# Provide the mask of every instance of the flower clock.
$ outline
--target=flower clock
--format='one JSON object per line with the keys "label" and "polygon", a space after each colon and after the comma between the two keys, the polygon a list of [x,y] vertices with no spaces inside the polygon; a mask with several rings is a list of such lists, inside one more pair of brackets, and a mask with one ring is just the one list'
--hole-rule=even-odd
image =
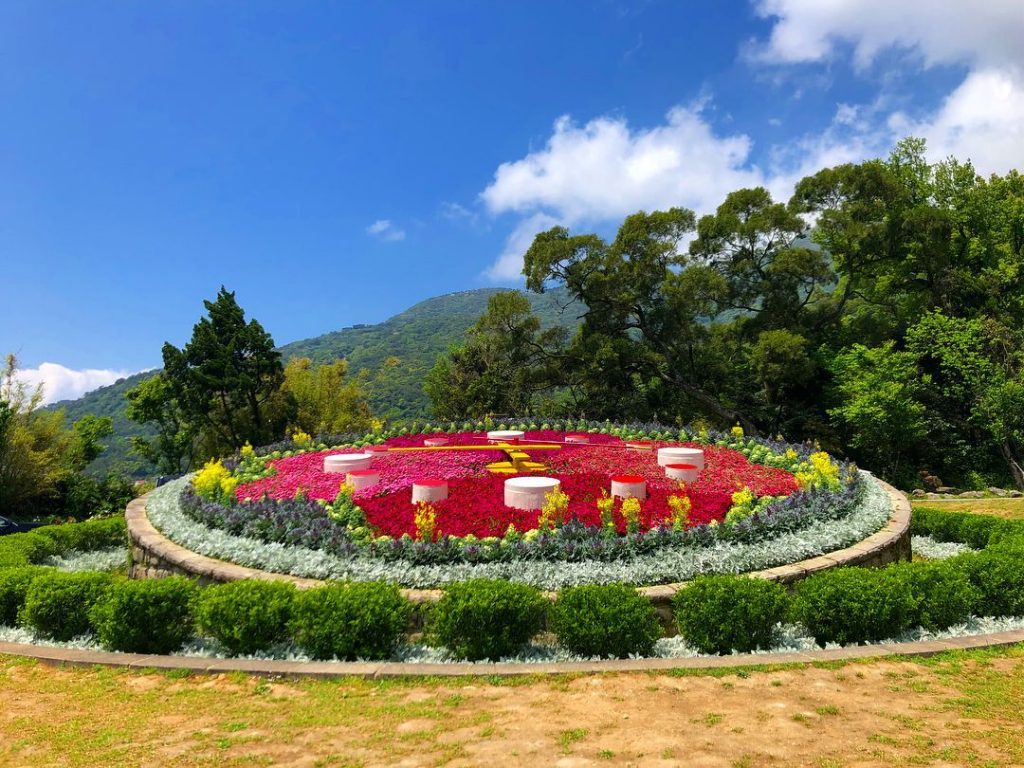
{"label": "flower clock", "polygon": [[182,509],[204,524],[265,541],[301,545],[338,554],[420,562],[616,558],[667,546],[723,539],[760,540],[825,517],[839,517],[857,501],[858,472],[811,447],[747,438],[738,428],[727,434],[657,426],[580,422],[545,424],[525,421],[511,424],[471,423],[375,433],[354,438],[313,438],[300,432],[289,441],[255,451],[248,446],[230,460],[209,463],[183,492]]}

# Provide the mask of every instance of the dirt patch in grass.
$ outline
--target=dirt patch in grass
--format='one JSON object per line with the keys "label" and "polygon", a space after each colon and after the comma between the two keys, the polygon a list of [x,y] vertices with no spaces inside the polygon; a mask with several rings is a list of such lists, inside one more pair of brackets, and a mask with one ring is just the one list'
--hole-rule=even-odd
{"label": "dirt patch in grass", "polygon": [[723,766],[1015,765],[1024,763],[1024,649],[994,653],[976,652],[916,661],[891,660],[784,669],[693,674],[627,674],[518,680],[482,679],[418,681],[278,681],[232,675],[186,678],[106,670],[51,669],[26,660],[0,658],[0,766],[285,766],[582,765]]}
{"label": "dirt patch in grass", "polygon": [[1019,520],[1024,520],[1024,498],[986,498],[984,499],[912,500],[912,508],[927,507],[950,511],[954,511],[995,516],[1006,519]]}

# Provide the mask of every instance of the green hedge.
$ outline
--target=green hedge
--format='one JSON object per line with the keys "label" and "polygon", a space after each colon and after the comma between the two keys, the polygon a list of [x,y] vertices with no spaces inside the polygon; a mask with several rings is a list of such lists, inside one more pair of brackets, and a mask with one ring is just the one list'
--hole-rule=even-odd
{"label": "green hedge", "polygon": [[915,535],[926,535],[941,541],[964,543],[978,550],[986,548],[994,537],[999,538],[1009,535],[1024,536],[1024,521],[1013,521],[985,515],[928,508],[914,508],[912,515],[911,531]]}
{"label": "green hedge", "polygon": [[200,592],[195,605],[196,622],[200,632],[215,638],[233,655],[248,655],[265,650],[288,638],[288,625],[292,617],[297,590],[291,583],[283,582],[250,581],[246,580],[207,587]]}
{"label": "green hedge", "polygon": [[37,564],[48,557],[76,550],[84,551],[104,548],[126,543],[127,538],[125,521],[122,516],[82,522],[40,527],[30,532],[11,534],[0,537],[0,569],[16,568]]}
{"label": "green hedge", "polygon": [[652,602],[631,586],[619,585],[591,585],[571,587],[561,590],[551,610],[551,627],[561,644],[573,653],[587,657],[625,657],[638,654],[650,654],[656,642],[663,634]]}
{"label": "green hedge", "polygon": [[124,517],[111,517],[94,519],[83,522],[40,527],[31,532],[52,539],[56,548],[55,554],[64,554],[71,551],[87,551],[106,548],[127,543],[127,529]]}
{"label": "green hedge", "polygon": [[429,631],[432,641],[445,647],[457,657],[472,660],[490,659],[495,660],[515,654],[541,629],[550,603],[538,589],[531,586],[497,580],[478,579],[449,585],[432,612]]}
{"label": "green hedge", "polygon": [[109,574],[91,572],[73,573],[53,572],[38,576],[29,584],[20,616],[20,622],[55,640],[67,641],[92,629],[89,613],[93,606],[111,586],[113,579]]}
{"label": "green hedge", "polygon": [[177,576],[155,580],[124,580],[113,583],[96,601],[89,613],[89,620],[102,644],[109,649],[134,653],[165,654],[178,650],[194,633],[191,605],[197,586],[193,581],[184,577]]}
{"label": "green hedge", "polygon": [[979,610],[982,594],[960,567],[947,561],[903,563],[891,566],[887,570],[890,577],[902,582],[905,589],[914,597],[914,608],[908,621],[910,626],[920,626],[933,631],[942,630],[964,621]]}
{"label": "green hedge", "polygon": [[976,603],[977,613],[988,616],[1024,616],[1024,560],[1018,555],[999,550],[965,554],[945,561],[951,567],[961,570],[980,594],[980,598]]}
{"label": "green hedge", "polygon": [[723,654],[734,650],[744,652],[770,648],[776,625],[787,618],[789,602],[785,589],[777,583],[749,577],[728,575],[700,576],[678,592],[674,599],[675,615],[680,632],[688,642],[704,653]]}
{"label": "green hedge", "polygon": [[295,601],[291,628],[292,636],[313,658],[328,659],[335,657],[342,660],[371,659],[386,659],[392,654],[406,626],[411,607],[395,585],[378,582],[332,584],[299,593]]}
{"label": "green hedge", "polygon": [[0,625],[14,626],[17,622],[19,614],[23,608],[29,587],[33,580],[42,575],[56,572],[52,569],[38,566],[24,566],[0,570]]}
{"label": "green hedge", "polygon": [[864,568],[847,567],[828,571],[808,577],[797,585],[793,612],[795,617],[804,624],[820,645],[831,643],[847,644],[881,640],[892,637],[909,628],[917,607],[917,602],[903,579],[894,577],[889,569],[876,570]]}

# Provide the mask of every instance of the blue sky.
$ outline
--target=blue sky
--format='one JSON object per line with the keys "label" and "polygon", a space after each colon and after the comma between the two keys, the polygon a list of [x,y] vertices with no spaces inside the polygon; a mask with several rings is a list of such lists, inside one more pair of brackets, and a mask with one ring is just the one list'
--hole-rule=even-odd
{"label": "blue sky", "polygon": [[883,154],[907,132],[928,137],[933,156],[970,156],[985,174],[1024,166],[1024,2],[951,3],[835,0],[826,14],[817,0],[575,2],[115,2],[7,0],[0,9],[0,253],[4,289],[0,309],[0,352],[16,352],[32,381],[45,381],[49,399],[73,395],[129,372],[159,365],[162,342],[184,343],[208,298],[224,283],[281,344],[360,322],[377,322],[429,296],[476,287],[516,284],[522,254],[535,232],[557,223],[607,234],[631,211],[680,205],[708,212],[732,189],[762,183],[784,199],[796,180],[819,167]]}

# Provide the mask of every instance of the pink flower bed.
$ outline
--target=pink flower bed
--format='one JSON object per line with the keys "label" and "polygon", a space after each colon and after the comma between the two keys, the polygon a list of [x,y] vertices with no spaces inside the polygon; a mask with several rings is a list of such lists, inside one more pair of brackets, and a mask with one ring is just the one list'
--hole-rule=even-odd
{"label": "pink flower bed", "polygon": [[[449,481],[449,499],[436,503],[438,532],[442,535],[504,536],[510,525],[523,532],[537,528],[539,512],[513,509],[503,505],[504,481],[513,475],[493,475],[485,469],[487,464],[507,459],[503,452],[489,447],[482,433],[447,434],[451,445],[474,445],[475,450],[434,450],[387,453],[373,458],[373,468],[381,472],[381,483],[356,494],[356,500],[376,533],[397,537],[406,534],[415,537],[414,506],[411,501],[411,485],[421,479],[440,479]],[[664,469],[657,464],[657,448],[679,443],[655,443],[652,451],[630,451],[619,438],[592,433],[589,444],[564,444],[565,433],[529,432],[523,443],[559,442],[559,450],[530,450],[531,459],[549,464],[545,475],[558,478],[570,499],[568,517],[593,526],[602,524],[596,502],[609,487],[611,475],[641,475],[647,482],[647,498],[641,507],[641,527],[646,530],[662,525],[669,515],[668,496],[680,494],[679,483],[665,476]],[[684,488],[691,503],[690,524],[695,525],[722,520],[730,507],[733,492],[746,485],[758,496],[786,496],[798,489],[795,477],[785,470],[752,464],[739,452],[725,448],[695,445],[705,451],[706,468],[698,479]],[[323,458],[330,453],[355,453],[359,450],[312,453],[269,462],[277,473],[236,488],[238,500],[293,498],[300,490],[310,498],[333,500],[345,477],[323,472]],[[393,448],[422,446],[425,435],[396,437],[386,444]],[[626,529],[616,502],[615,521],[621,533]]]}

